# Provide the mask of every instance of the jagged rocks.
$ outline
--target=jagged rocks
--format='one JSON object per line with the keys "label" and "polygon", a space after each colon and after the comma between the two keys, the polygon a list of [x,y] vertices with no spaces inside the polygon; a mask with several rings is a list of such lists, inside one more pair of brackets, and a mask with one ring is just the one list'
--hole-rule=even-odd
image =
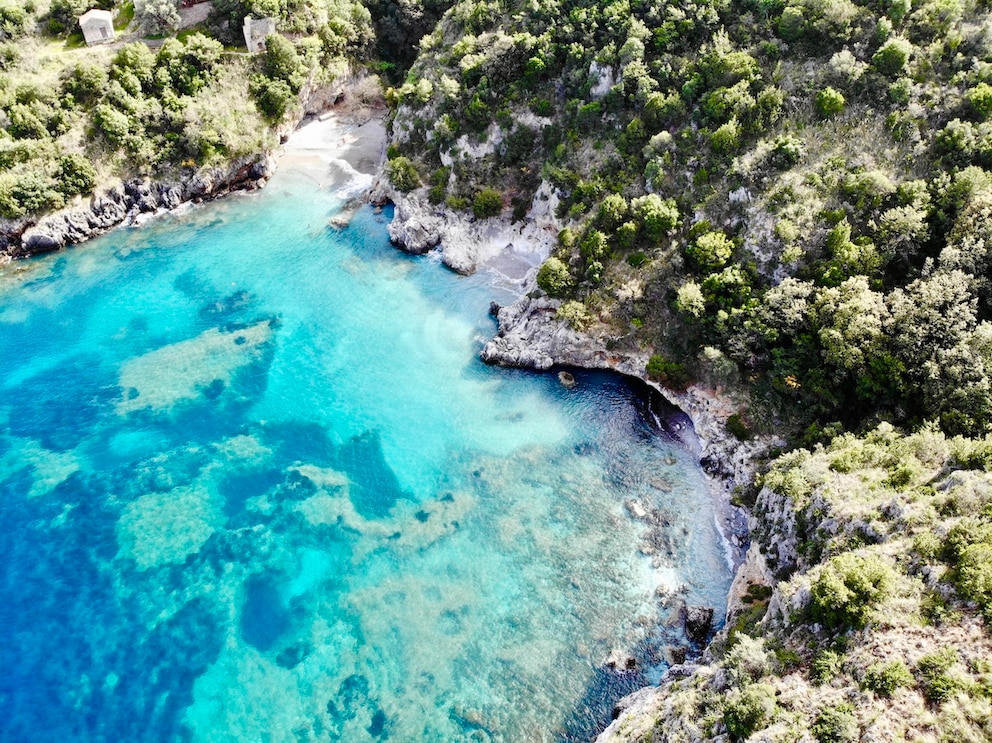
{"label": "jagged rocks", "polygon": [[402,193],[394,188],[385,176],[379,175],[366,197],[373,204],[394,203],[396,208],[389,229],[390,237],[395,246],[417,255],[437,248],[443,264],[459,274],[468,275],[485,266],[491,267],[512,281],[522,284],[535,273],[541,262],[554,250],[561,225],[550,206],[557,202],[548,183],[539,188],[526,218],[514,222],[498,217],[478,218],[469,210],[459,210],[431,203],[424,188]]}
{"label": "jagged rocks", "polygon": [[600,342],[591,336],[577,332],[568,323],[555,319],[560,301],[543,296],[535,297],[525,296],[512,305],[500,308],[497,317],[499,328],[497,335],[486,344],[481,353],[481,357],[486,363],[546,370],[556,364],[589,368],[609,368],[608,354]]}
{"label": "jagged rocks", "polygon": [[437,229],[425,223],[415,215],[405,219],[394,219],[388,226],[389,237],[393,244],[407,252],[414,254],[423,254],[436,247],[440,242],[441,238]]}
{"label": "jagged rocks", "polygon": [[686,634],[691,641],[699,645],[704,645],[709,638],[713,625],[714,611],[711,607],[697,606],[686,606],[683,611],[684,626]]}
{"label": "jagged rocks", "polygon": [[207,169],[179,182],[163,182],[135,179],[93,196],[88,205],[68,209],[44,216],[39,221],[23,220],[4,222],[0,227],[0,257],[23,257],[57,250],[68,245],[78,243],[145,214],[174,209],[185,202],[214,198],[234,190],[251,190],[261,186],[273,168],[267,155],[241,158],[225,166]]}

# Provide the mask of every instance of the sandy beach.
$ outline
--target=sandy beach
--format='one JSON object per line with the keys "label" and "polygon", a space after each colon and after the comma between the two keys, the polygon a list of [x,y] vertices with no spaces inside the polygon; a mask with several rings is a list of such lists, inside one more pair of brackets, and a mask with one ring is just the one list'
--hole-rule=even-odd
{"label": "sandy beach", "polygon": [[319,187],[331,189],[345,187],[349,190],[361,190],[371,184],[384,152],[386,134],[384,122],[384,112],[363,108],[358,111],[341,108],[304,122],[289,138],[277,154],[279,168],[303,174],[312,179]]}

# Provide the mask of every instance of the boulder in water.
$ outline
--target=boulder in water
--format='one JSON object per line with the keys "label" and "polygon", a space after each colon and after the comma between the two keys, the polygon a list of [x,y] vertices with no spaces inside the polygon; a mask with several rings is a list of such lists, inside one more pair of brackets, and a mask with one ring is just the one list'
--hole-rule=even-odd
{"label": "boulder in water", "polygon": [[705,643],[711,633],[714,614],[714,610],[710,607],[698,606],[686,606],[684,609],[684,626],[686,634],[691,641],[701,645]]}

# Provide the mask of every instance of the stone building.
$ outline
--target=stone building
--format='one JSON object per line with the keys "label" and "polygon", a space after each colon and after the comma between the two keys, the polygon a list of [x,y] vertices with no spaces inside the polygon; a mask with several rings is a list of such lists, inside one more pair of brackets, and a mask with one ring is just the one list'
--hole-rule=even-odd
{"label": "stone building", "polygon": [[115,40],[115,34],[112,14],[109,10],[91,9],[79,17],[79,24],[85,40],[88,45],[107,43]]}
{"label": "stone building", "polygon": [[253,53],[265,50],[265,37],[276,32],[276,23],[274,18],[253,19],[249,16],[244,19],[243,30],[246,45],[249,51]]}

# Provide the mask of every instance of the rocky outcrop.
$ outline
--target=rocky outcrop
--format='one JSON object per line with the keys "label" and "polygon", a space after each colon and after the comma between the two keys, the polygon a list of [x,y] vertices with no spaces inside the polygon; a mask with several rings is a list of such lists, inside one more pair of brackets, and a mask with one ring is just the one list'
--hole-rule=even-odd
{"label": "rocky outcrop", "polygon": [[408,214],[409,207],[401,202],[394,212],[394,218],[388,226],[388,233],[393,244],[412,254],[423,254],[438,246],[441,240],[441,236],[436,224],[436,220],[426,219],[416,213]]}
{"label": "rocky outcrop", "polygon": [[530,209],[523,220],[514,222],[498,217],[478,219],[470,211],[450,209],[443,205],[430,204],[425,188],[406,193],[398,192],[384,175],[372,188],[369,198],[374,203],[394,203],[394,217],[388,228],[391,240],[400,249],[417,255],[437,249],[443,263],[455,272],[465,275],[470,274],[483,267],[489,267],[522,284],[550,254],[556,245],[561,225],[554,214],[557,201],[549,184],[542,184],[535,196]]}
{"label": "rocky outcrop", "polygon": [[708,640],[713,627],[714,613],[713,608],[702,606],[685,606],[684,611],[684,626],[687,637],[693,642],[702,645]]}
{"label": "rocky outcrop", "polygon": [[[779,442],[766,440],[740,441],[726,429],[727,418],[739,410],[740,404],[731,397],[712,389],[693,385],[684,390],[664,388],[646,379],[645,368],[650,354],[640,350],[609,350],[605,327],[577,333],[567,322],[557,318],[558,302],[536,291],[520,297],[513,305],[498,308],[498,332],[482,349],[481,356],[486,363],[543,370],[556,366],[571,366],[596,369],[607,369],[642,380],[688,416],[699,440],[702,465],[719,489],[721,500],[729,503],[731,490],[736,486],[747,487],[753,483],[755,460],[760,452]],[[734,531],[745,531],[744,514],[738,513],[734,519],[739,525]]]}
{"label": "rocky outcrop", "polygon": [[545,370],[555,365],[573,366],[585,368],[611,368],[620,360],[610,358],[604,346],[591,337],[575,331],[568,323],[557,321],[556,316],[561,301],[544,296],[535,297],[524,296],[512,305],[499,308],[497,314],[498,332],[483,348],[480,355],[486,363]]}
{"label": "rocky outcrop", "polygon": [[159,181],[135,179],[93,195],[89,203],[46,215],[38,219],[7,220],[0,222],[0,258],[17,258],[58,250],[68,245],[77,244],[119,225],[140,222],[143,217],[160,211],[171,210],[186,202],[198,202],[215,198],[236,190],[253,190],[264,184],[273,170],[273,161],[269,155],[256,155],[238,159],[226,165],[201,170],[177,181]]}

